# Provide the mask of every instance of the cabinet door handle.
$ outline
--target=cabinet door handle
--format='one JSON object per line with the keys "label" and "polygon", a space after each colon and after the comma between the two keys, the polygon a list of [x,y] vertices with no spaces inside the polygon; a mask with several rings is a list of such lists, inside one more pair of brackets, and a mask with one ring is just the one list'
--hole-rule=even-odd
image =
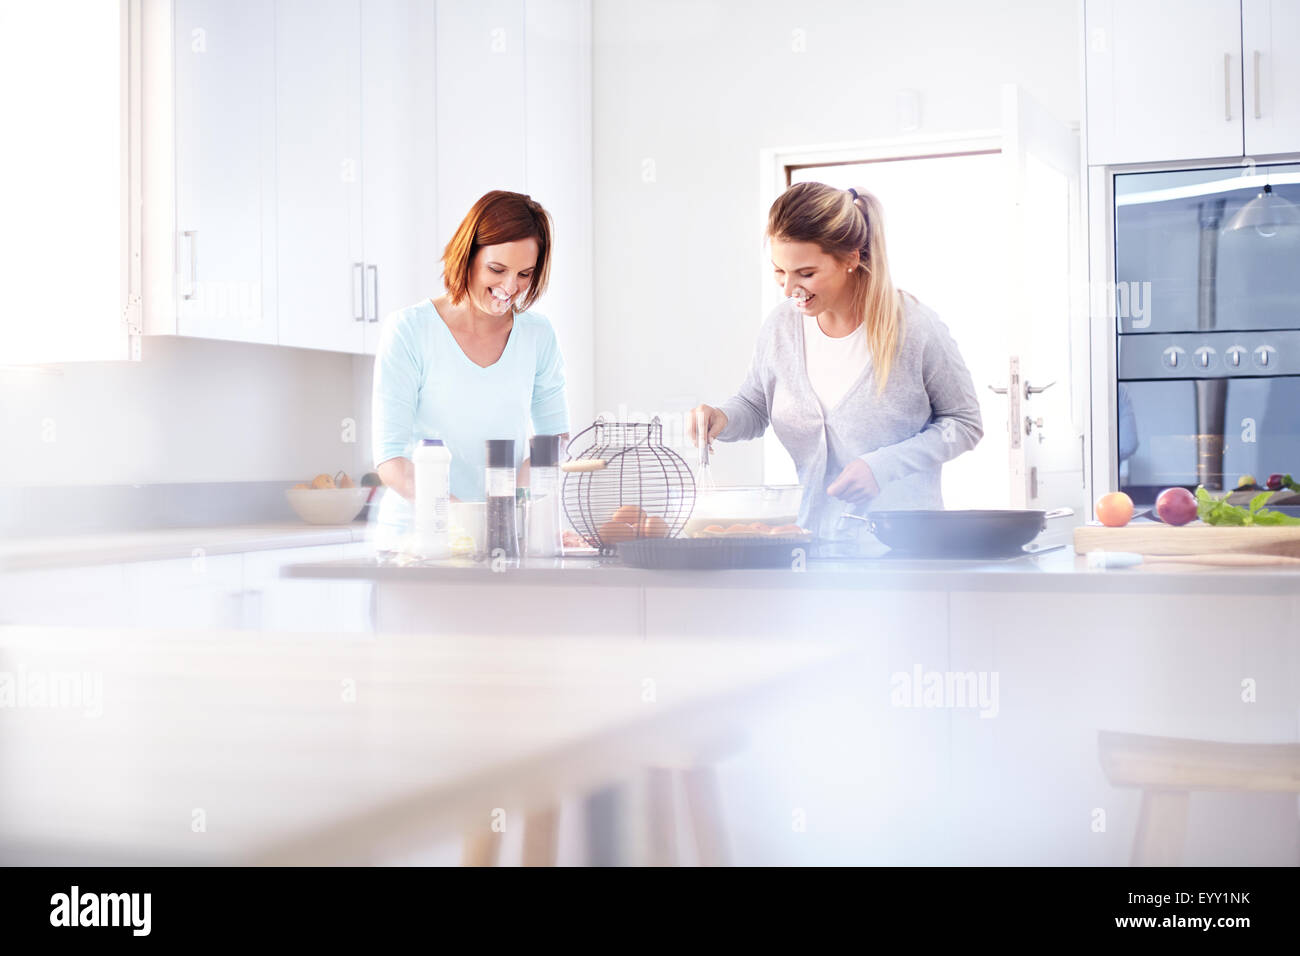
{"label": "cabinet door handle", "polygon": [[1224,60],[1225,100],[1225,121],[1231,121],[1231,84],[1230,77],[1231,53],[1224,53]]}
{"label": "cabinet door handle", "polygon": [[[354,313],[354,321],[360,322],[365,321],[364,306],[364,291],[363,274],[364,264],[360,262],[354,262],[352,268],[352,309]],[[358,289],[362,294],[362,303],[358,308],[357,297]]]}
{"label": "cabinet door handle", "polygon": [[378,269],[377,265],[371,264],[366,267],[371,274],[372,288],[372,294],[371,301],[373,308],[373,312],[369,319],[370,323],[378,322]]}
{"label": "cabinet door handle", "polygon": [[1257,120],[1262,118],[1261,107],[1261,91],[1260,87],[1261,71],[1261,52],[1256,49],[1253,53],[1254,99],[1254,116]]}
{"label": "cabinet door handle", "polygon": [[196,298],[197,280],[197,230],[188,230],[181,234],[188,240],[189,250],[189,291],[183,294],[183,299],[192,299]]}

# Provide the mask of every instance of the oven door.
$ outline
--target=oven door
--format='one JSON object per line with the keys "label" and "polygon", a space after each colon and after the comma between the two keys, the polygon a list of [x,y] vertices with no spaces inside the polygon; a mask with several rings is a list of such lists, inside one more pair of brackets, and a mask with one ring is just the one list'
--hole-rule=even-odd
{"label": "oven door", "polygon": [[1117,328],[1121,336],[1149,333],[1187,333],[1259,331],[1300,328],[1300,194],[1300,163],[1261,166],[1123,173],[1114,178],[1115,254]]}
{"label": "oven door", "polygon": [[1271,473],[1290,474],[1300,480],[1300,374],[1287,376],[1120,381],[1118,388],[1118,419],[1120,486],[1139,505],[1150,505],[1162,489],[1179,485],[1193,490],[1200,483],[1213,491],[1232,490],[1243,475],[1251,475],[1262,487]]}

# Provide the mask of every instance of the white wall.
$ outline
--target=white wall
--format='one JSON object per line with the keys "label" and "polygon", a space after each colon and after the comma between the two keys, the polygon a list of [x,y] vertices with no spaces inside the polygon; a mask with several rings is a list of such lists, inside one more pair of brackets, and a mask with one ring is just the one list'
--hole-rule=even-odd
{"label": "white wall", "polygon": [[[996,128],[1000,122],[1000,85],[1017,82],[1065,122],[1079,119],[1082,105],[1078,3],[1072,0],[874,2],[870,0],[816,0],[798,5],[768,0],[602,0],[595,4],[593,30],[595,397],[597,410],[666,414],[700,401],[715,403],[733,392],[744,376],[759,323],[763,256],[758,157],[760,148],[898,137],[896,93],[903,88],[921,93],[921,134]],[[711,467],[719,482],[757,482],[761,476],[761,443],[723,447]],[[802,36],[804,52],[793,51]]]}
{"label": "white wall", "polygon": [[[319,473],[345,469],[355,478],[370,467],[367,383],[372,358],[325,352],[187,338],[149,337],[144,340],[142,362],[66,364],[51,371],[0,369],[0,479],[0,486],[149,484],[195,482],[300,481]],[[355,441],[347,441],[345,419],[355,420]]]}

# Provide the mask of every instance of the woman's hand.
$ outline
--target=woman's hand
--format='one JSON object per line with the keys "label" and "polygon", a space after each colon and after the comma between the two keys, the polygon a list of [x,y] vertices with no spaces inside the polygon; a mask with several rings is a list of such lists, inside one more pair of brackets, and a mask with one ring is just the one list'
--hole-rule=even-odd
{"label": "woman's hand", "polygon": [[712,441],[724,430],[729,418],[719,409],[703,404],[693,409],[688,413],[687,434],[692,443],[698,447],[700,426],[703,425],[707,433],[708,448],[712,451]]}
{"label": "woman's hand", "polygon": [[839,475],[826,490],[828,495],[852,503],[864,502],[880,492],[879,486],[869,465],[861,458],[857,458],[844,468]]}

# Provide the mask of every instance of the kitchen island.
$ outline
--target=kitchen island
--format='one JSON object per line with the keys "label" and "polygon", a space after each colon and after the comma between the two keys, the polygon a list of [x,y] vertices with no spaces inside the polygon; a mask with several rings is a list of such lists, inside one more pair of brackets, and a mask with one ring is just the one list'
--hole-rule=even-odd
{"label": "kitchen island", "polygon": [[[1125,864],[1133,845],[1142,793],[1112,786],[1100,765],[1098,733],[1108,731],[1242,743],[1294,743],[1300,718],[1300,571],[1153,564],[1122,570],[1094,570],[1068,547],[1005,561],[808,560],[785,570],[666,572],[628,569],[607,558],[567,558],[500,568],[464,560],[403,567],[362,559],[290,565],[286,576],[371,582],[373,623],[378,631],[430,634],[514,634],[546,639],[582,634],[609,640],[827,640],[853,643],[858,693],[777,714],[723,777],[724,791],[751,832],[752,860],[966,864]],[[1295,865],[1300,859],[1295,796],[1283,793],[1197,793],[1191,798],[1183,863]],[[808,825],[791,831],[791,814]]]}

